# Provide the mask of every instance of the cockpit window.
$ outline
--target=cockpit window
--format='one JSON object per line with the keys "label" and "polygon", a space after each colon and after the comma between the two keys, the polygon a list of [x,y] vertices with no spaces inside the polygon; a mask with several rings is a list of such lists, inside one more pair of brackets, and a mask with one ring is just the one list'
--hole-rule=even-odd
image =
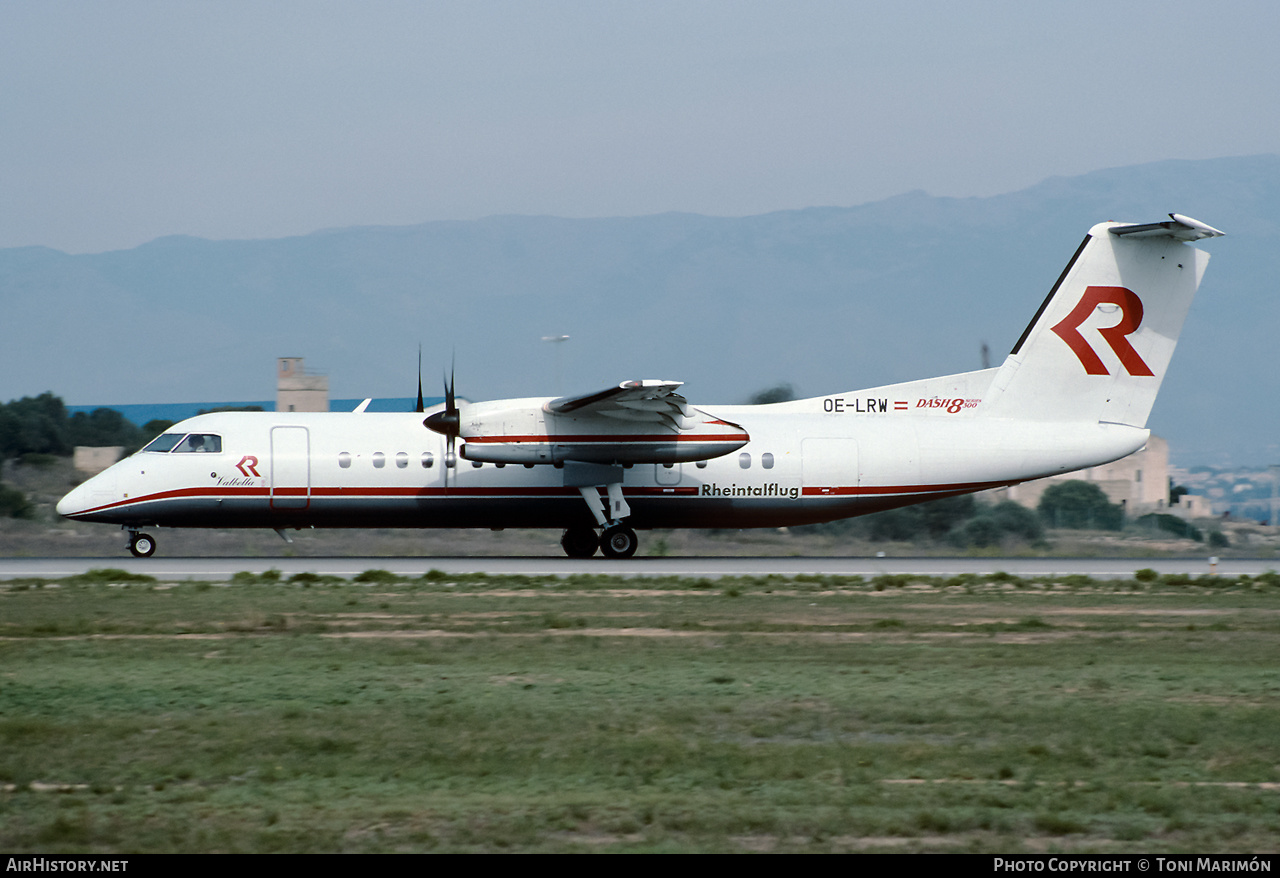
{"label": "cockpit window", "polygon": [[189,434],[167,433],[158,437],[141,450],[145,452],[160,452],[189,453],[195,452],[214,453],[221,453],[221,439],[219,435],[213,434]]}
{"label": "cockpit window", "polygon": [[145,452],[169,452],[184,438],[185,434],[175,433],[165,433],[155,439],[141,450]]}
{"label": "cockpit window", "polygon": [[199,453],[221,453],[221,437],[214,434],[192,434],[188,435],[173,449],[174,453],[194,452]]}

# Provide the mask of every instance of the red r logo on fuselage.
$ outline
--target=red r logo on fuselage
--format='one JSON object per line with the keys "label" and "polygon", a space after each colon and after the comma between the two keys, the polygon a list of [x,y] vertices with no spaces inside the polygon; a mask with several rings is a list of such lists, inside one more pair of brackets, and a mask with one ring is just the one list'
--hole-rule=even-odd
{"label": "red r logo on fuselage", "polygon": [[1050,329],[1072,349],[1089,375],[1110,375],[1109,371],[1095,351],[1079,331],[1079,327],[1100,304],[1112,304],[1120,307],[1121,319],[1114,326],[1097,329],[1131,376],[1153,376],[1153,373],[1126,337],[1139,329],[1144,312],[1140,298],[1128,288],[1109,286],[1089,286],[1075,308],[1061,321]]}
{"label": "red r logo on fuselage", "polygon": [[236,466],[239,471],[245,476],[261,477],[256,468],[258,464],[258,458],[250,455],[245,455]]}

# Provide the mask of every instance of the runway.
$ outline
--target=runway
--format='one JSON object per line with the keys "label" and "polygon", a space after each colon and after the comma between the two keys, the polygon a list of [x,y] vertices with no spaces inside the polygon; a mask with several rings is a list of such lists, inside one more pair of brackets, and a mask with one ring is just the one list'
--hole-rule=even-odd
{"label": "runway", "polygon": [[1083,575],[1099,579],[1131,578],[1136,570],[1149,567],[1162,574],[1252,576],[1280,568],[1280,562],[1269,559],[1225,559],[1212,567],[1207,556],[1199,559],[961,558],[703,557],[634,558],[627,560],[514,557],[319,557],[297,558],[113,558],[0,558],[0,580],[31,578],[56,579],[85,573],[92,569],[109,568],[150,575],[161,581],[224,581],[241,571],[257,574],[276,568],[286,578],[301,572],[349,578],[373,568],[415,578],[434,568],[453,575],[482,573],[497,576],[568,577],[578,575],[604,575],[624,577],[684,577],[714,579],[725,577],[823,575],[872,577],[885,574],[912,574],[938,577],[1003,572],[1021,577]]}

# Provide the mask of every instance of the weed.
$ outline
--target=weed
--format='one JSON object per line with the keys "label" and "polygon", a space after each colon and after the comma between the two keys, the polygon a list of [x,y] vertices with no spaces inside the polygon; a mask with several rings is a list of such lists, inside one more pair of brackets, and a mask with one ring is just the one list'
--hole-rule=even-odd
{"label": "weed", "polygon": [[157,582],[156,578],[149,575],[135,573],[117,568],[93,568],[83,574],[72,576],[64,580],[67,584],[80,585],[109,584],[151,584]]}
{"label": "weed", "polygon": [[360,583],[393,583],[399,581],[403,578],[389,571],[380,569],[370,569],[362,572],[353,577],[353,582]]}
{"label": "weed", "polygon": [[875,576],[872,580],[872,586],[877,591],[882,591],[888,588],[902,588],[912,583],[917,577],[910,574],[882,574]]}
{"label": "weed", "polygon": [[1034,823],[1037,829],[1053,835],[1064,835],[1088,832],[1088,826],[1080,821],[1060,814],[1050,813],[1040,813],[1035,816]]}

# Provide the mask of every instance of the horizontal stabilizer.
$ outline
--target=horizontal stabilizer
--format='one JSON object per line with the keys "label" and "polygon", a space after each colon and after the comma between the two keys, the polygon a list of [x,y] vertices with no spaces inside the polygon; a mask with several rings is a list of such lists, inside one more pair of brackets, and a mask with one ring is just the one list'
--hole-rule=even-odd
{"label": "horizontal stabilizer", "polygon": [[1171,221],[1136,225],[1124,225],[1112,227],[1109,233],[1121,237],[1169,237],[1183,241],[1189,241],[1212,237],[1224,236],[1224,233],[1194,219],[1177,214],[1170,213]]}

